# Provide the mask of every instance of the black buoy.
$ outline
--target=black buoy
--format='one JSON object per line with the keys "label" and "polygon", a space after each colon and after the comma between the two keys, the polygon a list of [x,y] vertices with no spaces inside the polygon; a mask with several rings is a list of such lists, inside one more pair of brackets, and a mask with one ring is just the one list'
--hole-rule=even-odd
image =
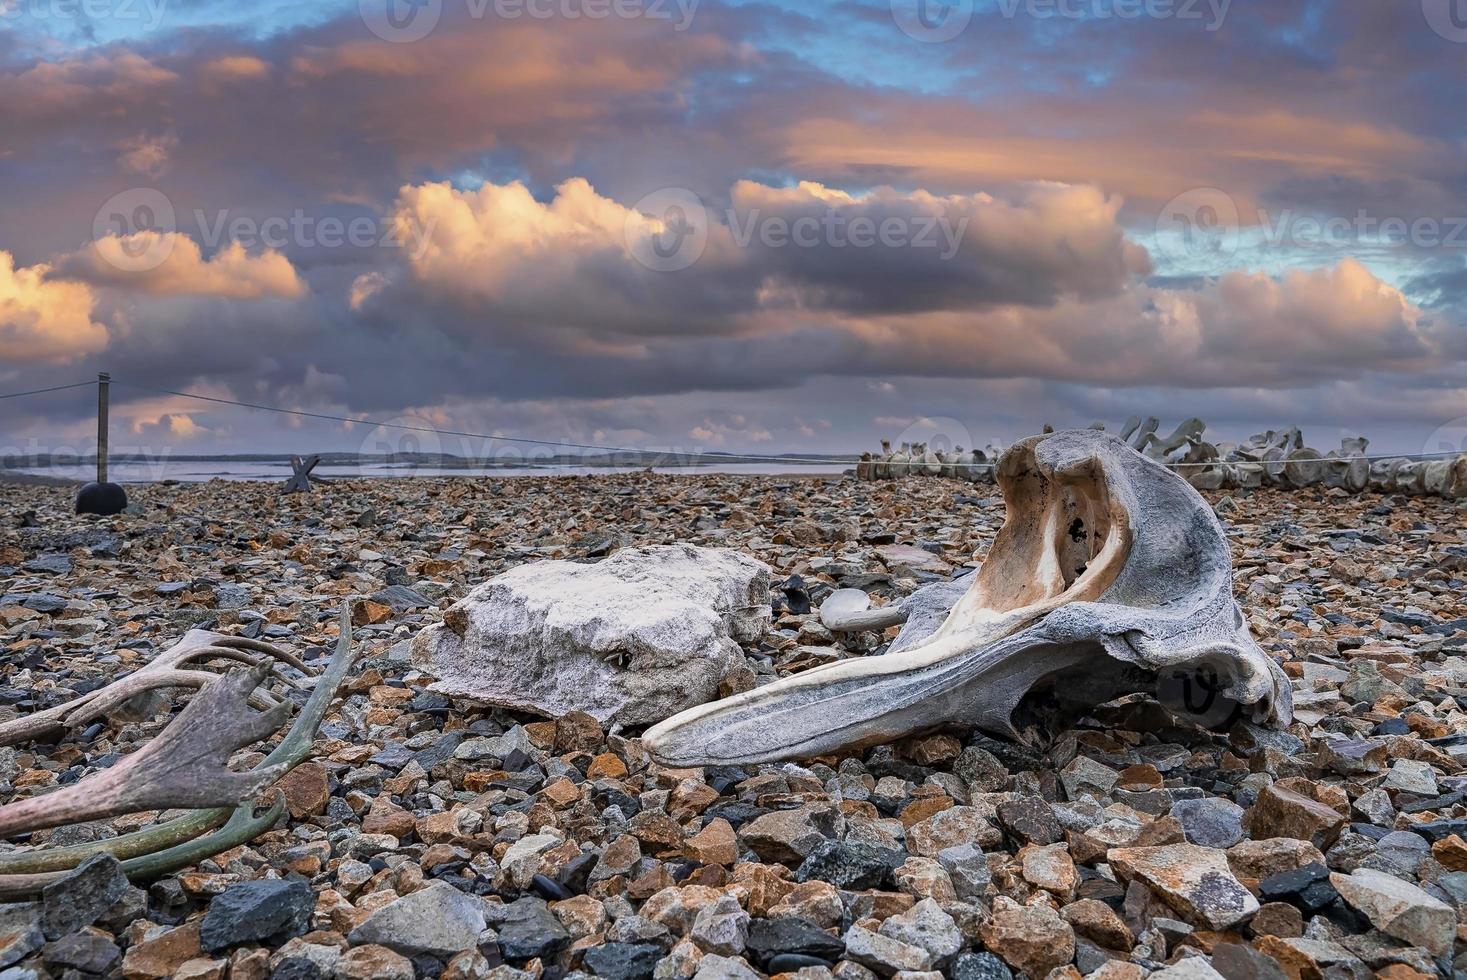
{"label": "black buoy", "polygon": [[75,510],[78,515],[114,516],[123,512],[128,504],[127,494],[120,485],[108,481],[109,440],[108,435],[110,374],[98,373],[98,398],[97,427],[98,437],[97,460],[97,481],[84,485],[78,492],[75,503]]}
{"label": "black buoy", "polygon": [[127,495],[123,487],[117,484],[108,482],[93,482],[85,485],[78,491],[75,503],[76,514],[112,516],[122,513],[128,505]]}

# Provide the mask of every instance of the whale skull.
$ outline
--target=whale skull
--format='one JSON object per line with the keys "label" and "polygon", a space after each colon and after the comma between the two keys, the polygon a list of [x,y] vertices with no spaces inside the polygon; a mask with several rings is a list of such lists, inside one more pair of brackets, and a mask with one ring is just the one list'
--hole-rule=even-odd
{"label": "whale skull", "polygon": [[1222,529],[1207,502],[1178,475],[1100,431],[1078,430],[1033,437],[1012,447],[996,466],[1007,515],[981,568],[941,624],[924,637],[901,636],[887,655],[839,661],[673,716],[645,732],[644,744],[659,763],[678,766],[769,762],[853,750],[949,725],[971,726],[1005,737],[1033,742],[1059,730],[1098,705],[1131,693],[1151,693],[1178,713],[1215,728],[1240,717],[1279,728],[1291,720],[1290,686],[1283,672],[1252,638],[1231,590],[1231,560]]}

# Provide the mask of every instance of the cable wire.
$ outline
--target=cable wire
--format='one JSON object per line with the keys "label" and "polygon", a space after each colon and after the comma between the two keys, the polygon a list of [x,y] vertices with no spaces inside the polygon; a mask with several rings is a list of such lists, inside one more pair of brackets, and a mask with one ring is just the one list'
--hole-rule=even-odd
{"label": "cable wire", "polygon": [[97,379],[72,384],[62,385],[26,391],[0,394],[0,400],[10,399],[52,392],[97,385]]}

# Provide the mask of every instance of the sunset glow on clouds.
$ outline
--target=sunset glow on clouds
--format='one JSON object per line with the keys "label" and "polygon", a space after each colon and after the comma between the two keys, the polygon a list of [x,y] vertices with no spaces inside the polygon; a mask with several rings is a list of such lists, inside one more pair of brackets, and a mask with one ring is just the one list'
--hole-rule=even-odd
{"label": "sunset glow on clouds", "polygon": [[[0,391],[71,382],[103,369],[145,384],[342,414],[431,416],[445,427],[555,439],[756,450],[852,451],[896,434],[894,420],[952,416],[986,440],[1138,413],[1205,417],[1224,436],[1298,423],[1329,440],[1353,430],[1405,451],[1467,410],[1467,194],[1461,181],[1467,48],[1435,32],[1416,4],[1234,3],[1215,29],[1177,19],[1031,16],[1023,4],[977,3],[967,28],[941,43],[912,37],[886,3],[700,2],[685,20],[479,17],[451,1],[421,39],[385,39],[354,3],[325,2],[308,14],[271,3],[173,3],[134,23],[82,24],[8,18],[0,46]],[[236,450],[356,448],[364,434],[333,423],[296,424],[196,403],[142,412],[132,435],[155,444]],[[71,437],[89,411],[85,398],[58,396],[39,405],[7,405],[8,441]]]}

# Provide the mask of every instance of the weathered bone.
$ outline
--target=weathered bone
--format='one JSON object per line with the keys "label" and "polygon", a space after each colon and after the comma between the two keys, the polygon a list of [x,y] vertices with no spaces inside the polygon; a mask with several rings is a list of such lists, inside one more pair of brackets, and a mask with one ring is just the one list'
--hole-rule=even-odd
{"label": "weathered bone", "polygon": [[[0,902],[30,897],[96,853],[109,852],[121,860],[124,871],[134,880],[146,880],[181,869],[249,841],[273,825],[284,811],[284,799],[279,793],[274,804],[258,814],[252,801],[236,797],[222,806],[198,810],[158,825],[113,838],[36,850],[14,851],[0,855]],[[242,791],[252,798],[257,787],[278,778],[308,757],[321,722],[352,665],[351,605],[343,604],[337,648],[328,666],[316,680],[314,690],[284,738],[251,772],[224,775],[228,790],[223,796]],[[267,650],[280,659],[295,660],[258,641],[219,637],[237,640],[250,648]],[[89,797],[103,772],[83,780],[76,788],[86,787]],[[54,807],[57,793],[34,798]],[[159,739],[178,727],[185,717],[181,714]],[[212,714],[206,728],[219,725]],[[194,720],[209,708],[195,709]],[[274,711],[289,711],[288,705],[280,704]],[[179,727],[179,735],[186,737],[188,731]],[[22,829],[39,829],[44,823]],[[161,764],[155,754],[152,765]],[[106,772],[115,772],[121,763]]]}
{"label": "weathered bone", "polygon": [[1179,476],[1101,432],[1079,430],[1032,438],[1013,446],[997,467],[1008,516],[970,587],[932,635],[895,653],[825,665],[742,694],[680,713],[647,730],[643,740],[656,760],[670,766],[767,762],[849,750],[952,724],[974,726],[1005,737],[1034,740],[1122,693],[1152,692],[1172,701],[1177,694],[1203,692],[1207,703],[1186,705],[1201,721],[1220,726],[1240,712],[1260,724],[1286,725],[1292,714],[1289,683],[1278,666],[1253,642],[1231,590],[1231,558],[1221,529],[1208,503]]}
{"label": "weathered bone", "polygon": [[230,771],[226,765],[232,752],[269,736],[289,720],[290,705],[282,703],[260,713],[248,708],[249,695],[268,675],[268,666],[234,669],[222,677],[214,678],[154,740],[109,768],[61,789],[0,807],[0,837],[147,810],[234,805],[284,774],[284,766],[243,773]]}
{"label": "weathered bone", "polygon": [[[145,697],[149,692],[170,688],[201,688],[220,676],[207,670],[184,669],[183,664],[219,659],[254,667],[262,665],[266,657],[285,663],[309,676],[314,672],[293,654],[262,642],[200,630],[190,630],[179,642],[138,670],[116,682],[60,705],[0,724],[0,747],[33,740],[58,737],[71,729],[84,726],[101,717],[131,708],[145,709],[131,712],[127,720],[140,720],[155,713],[162,705]],[[251,705],[264,710],[276,703],[262,692],[250,693]]]}

